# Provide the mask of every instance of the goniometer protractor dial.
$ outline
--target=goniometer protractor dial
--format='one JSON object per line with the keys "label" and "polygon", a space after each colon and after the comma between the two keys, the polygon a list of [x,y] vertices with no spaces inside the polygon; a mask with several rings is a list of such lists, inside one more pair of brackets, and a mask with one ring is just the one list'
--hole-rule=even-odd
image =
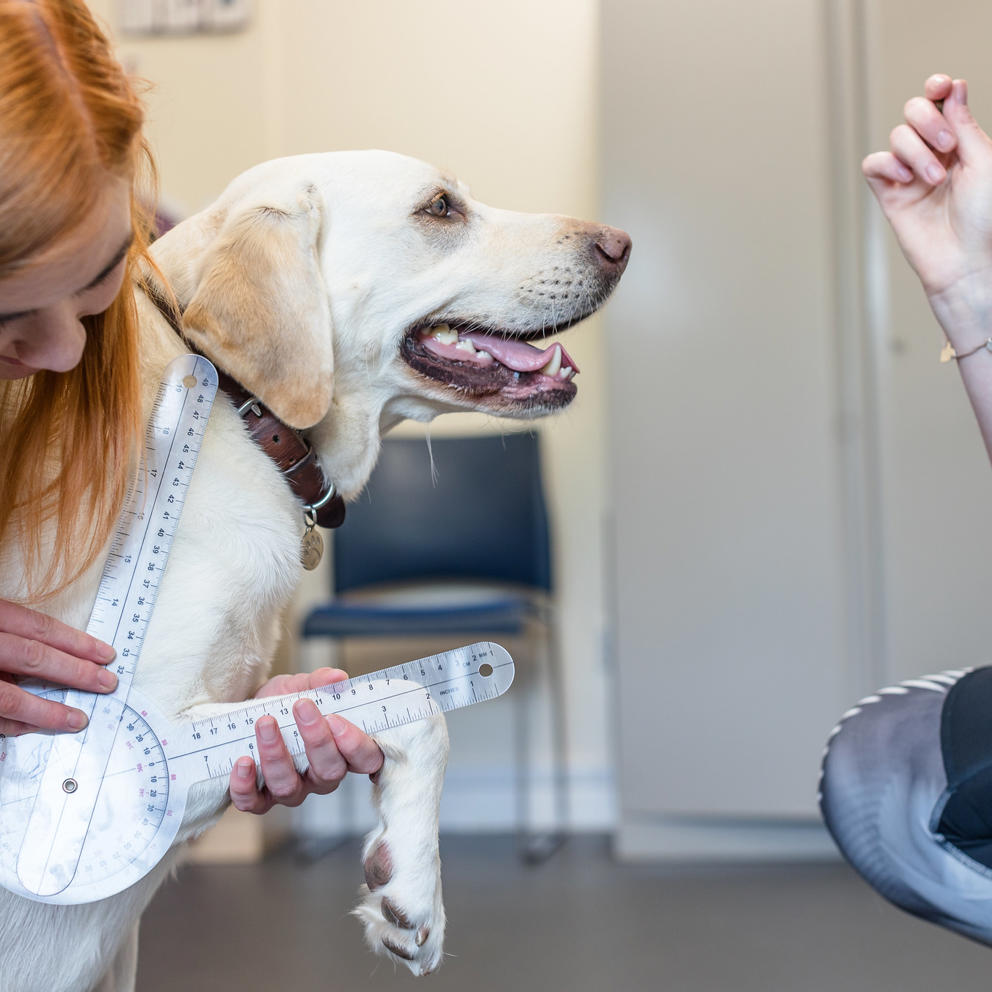
{"label": "goniometer protractor dial", "polygon": [[[58,848],[48,851],[48,868],[66,884],[56,897],[47,896],[46,901],[70,904],[93,901],[122,890],[143,876],[166,853],[180,826],[182,811],[171,799],[185,806],[185,796],[169,767],[163,743],[153,729],[152,716],[136,692],[131,694],[132,705],[122,705],[111,699],[101,700],[93,719],[121,723],[103,780],[82,761],[75,777],[66,780],[64,787],[69,798],[95,787],[99,793],[78,863],[61,862]],[[18,852],[29,839],[23,835],[37,792],[38,779],[30,771],[43,766],[52,739],[41,733],[6,739],[0,749],[0,872],[5,886],[30,898],[39,898],[21,884],[16,871]],[[63,691],[47,690],[38,695],[60,701]]]}

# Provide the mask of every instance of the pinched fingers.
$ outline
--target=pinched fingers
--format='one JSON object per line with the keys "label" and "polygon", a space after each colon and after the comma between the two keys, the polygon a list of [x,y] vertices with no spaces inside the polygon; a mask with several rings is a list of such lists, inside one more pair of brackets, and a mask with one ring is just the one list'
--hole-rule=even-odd
{"label": "pinched fingers", "polygon": [[873,185],[879,181],[885,181],[904,184],[912,182],[914,177],[913,172],[890,152],[875,152],[865,158],[862,164],[862,171],[868,181]]}
{"label": "pinched fingers", "polygon": [[941,101],[947,98],[951,93],[953,86],[953,80],[948,74],[934,74],[927,78],[924,85],[924,92],[927,100],[937,101]]}
{"label": "pinched fingers", "polygon": [[[961,143],[957,128],[944,113],[944,100],[950,98],[964,100],[964,82],[957,84],[947,75],[935,74],[928,78],[924,86],[925,95],[909,98],[904,107],[905,123],[894,128],[890,135],[890,151],[877,152],[866,157],[862,164],[862,171],[876,192],[889,183],[908,184],[918,180],[928,187],[937,186],[946,179],[948,168]],[[960,94],[956,95],[956,85],[960,86]]]}
{"label": "pinched fingers", "polygon": [[922,97],[915,97],[906,102],[904,113],[906,122],[926,143],[929,147],[942,154],[950,153],[957,146],[957,139],[952,127],[938,106],[933,100]]}
{"label": "pinched fingers", "polygon": [[892,153],[900,163],[909,168],[915,176],[929,185],[934,186],[942,182],[946,176],[946,170],[932,148],[916,129],[907,124],[896,126],[890,134],[890,144]]}

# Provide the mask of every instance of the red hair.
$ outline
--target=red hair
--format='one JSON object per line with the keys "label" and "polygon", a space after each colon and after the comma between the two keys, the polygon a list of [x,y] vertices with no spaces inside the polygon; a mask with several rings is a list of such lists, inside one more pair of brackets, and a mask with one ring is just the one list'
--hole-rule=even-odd
{"label": "red hair", "polygon": [[[136,312],[131,284],[150,241],[150,214],[132,193],[133,243],[129,251],[123,288],[105,313],[82,319],[88,338],[80,365],[65,374],[43,371],[24,379],[0,382],[0,543],[13,539],[21,542],[27,569],[22,599],[34,602],[63,588],[93,562],[109,538],[134,469],[141,415]],[[0,0],[0,280],[13,275],[82,222],[95,207],[110,178],[125,178],[134,185],[144,168],[153,181],[154,167],[141,133],[144,116],[141,100],[88,9],[79,0]],[[55,548],[46,551],[41,535],[54,519]]]}

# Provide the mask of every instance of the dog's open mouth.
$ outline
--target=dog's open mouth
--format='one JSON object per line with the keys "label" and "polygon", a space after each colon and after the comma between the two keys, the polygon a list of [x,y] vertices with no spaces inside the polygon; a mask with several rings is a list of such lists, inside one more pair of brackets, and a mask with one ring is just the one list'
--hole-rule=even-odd
{"label": "dog's open mouth", "polygon": [[561,344],[555,343],[543,350],[516,337],[459,328],[443,323],[413,330],[404,340],[403,351],[405,360],[416,371],[474,398],[498,395],[501,400],[528,407],[560,407],[568,404],[577,392],[572,379],[580,370]]}

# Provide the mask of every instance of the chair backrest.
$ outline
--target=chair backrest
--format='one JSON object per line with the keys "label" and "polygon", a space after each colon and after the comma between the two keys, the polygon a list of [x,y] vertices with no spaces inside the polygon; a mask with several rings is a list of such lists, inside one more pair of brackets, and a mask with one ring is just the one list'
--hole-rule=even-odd
{"label": "chair backrest", "polygon": [[334,589],[339,593],[368,585],[424,580],[479,580],[511,583],[551,591],[551,561],[548,519],[542,485],[538,436],[530,433],[433,439],[430,446],[422,439],[385,439],[380,458],[363,495],[349,507],[345,524],[333,534]]}

